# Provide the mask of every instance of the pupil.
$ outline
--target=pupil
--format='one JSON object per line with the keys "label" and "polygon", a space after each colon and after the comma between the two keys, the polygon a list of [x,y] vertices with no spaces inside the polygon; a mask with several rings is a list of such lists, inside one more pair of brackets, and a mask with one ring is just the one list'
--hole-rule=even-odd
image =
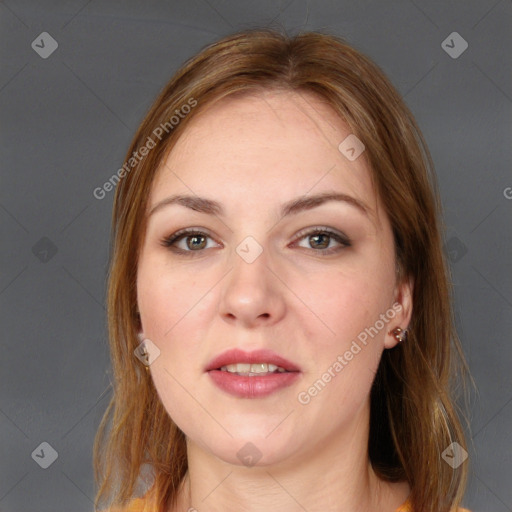
{"label": "pupil", "polygon": [[[325,234],[316,234],[311,236],[311,237],[314,241],[313,245],[316,245],[316,247],[325,248],[329,245],[329,235]],[[320,242],[318,245],[317,242],[318,240],[323,238],[323,244],[320,240]]]}

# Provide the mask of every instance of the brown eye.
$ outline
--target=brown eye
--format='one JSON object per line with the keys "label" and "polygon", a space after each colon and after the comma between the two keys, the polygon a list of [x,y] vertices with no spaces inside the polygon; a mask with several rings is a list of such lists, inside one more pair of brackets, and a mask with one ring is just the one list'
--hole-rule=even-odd
{"label": "brown eye", "polygon": [[192,235],[194,236],[189,236],[185,237],[187,247],[192,250],[205,248],[206,244],[206,237],[201,235]]}
{"label": "brown eye", "polygon": [[311,235],[307,238],[309,238],[309,243],[313,248],[322,249],[326,249],[329,245],[331,238],[331,236],[325,233],[321,233],[317,234]]}
{"label": "brown eye", "polygon": [[319,228],[319,227],[309,231],[305,230],[298,234],[297,239],[298,240],[297,245],[306,249],[312,250],[320,254],[330,254],[341,250],[347,247],[351,246],[351,241],[342,233],[335,232],[328,228]]}

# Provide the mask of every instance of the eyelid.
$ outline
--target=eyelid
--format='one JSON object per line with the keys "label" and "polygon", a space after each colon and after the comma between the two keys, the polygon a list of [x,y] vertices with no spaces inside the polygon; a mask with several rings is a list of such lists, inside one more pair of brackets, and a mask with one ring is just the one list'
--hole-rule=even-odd
{"label": "eyelid", "polygon": [[202,228],[189,227],[177,231],[168,236],[166,236],[161,240],[161,244],[165,247],[175,250],[177,252],[186,253],[203,252],[201,251],[189,251],[183,250],[178,248],[173,245],[182,238],[187,238],[183,235],[193,236],[194,235],[200,235],[204,236],[213,240],[217,243],[219,243],[206,229]]}
{"label": "eyelid", "polygon": [[[335,238],[340,243],[345,246],[351,246],[352,244],[350,238],[342,232],[326,226],[314,226],[305,228],[298,232],[295,238],[293,244],[309,236],[320,233],[325,233]],[[323,252],[321,251],[314,251],[317,252]]]}

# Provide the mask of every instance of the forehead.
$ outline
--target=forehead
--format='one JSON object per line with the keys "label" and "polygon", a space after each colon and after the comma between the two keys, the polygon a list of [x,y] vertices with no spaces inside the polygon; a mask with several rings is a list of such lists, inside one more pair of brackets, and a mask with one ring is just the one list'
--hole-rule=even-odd
{"label": "forehead", "polygon": [[[205,135],[205,130],[223,125],[223,131],[237,134],[237,139],[256,136],[273,141],[278,134],[278,140],[293,135],[301,135],[308,134],[313,140],[320,135],[328,142],[337,146],[336,141],[343,133],[348,132],[348,127],[327,103],[322,99],[311,93],[303,91],[275,90],[264,90],[260,91],[251,91],[226,97],[209,106],[194,119],[186,132],[188,137]],[[216,132],[209,134],[214,136],[221,135]],[[226,124],[227,119],[230,123]]]}
{"label": "forehead", "polygon": [[201,195],[213,195],[217,198],[239,197],[257,202],[275,200],[283,203],[292,196],[334,190],[349,193],[366,202],[371,209],[377,209],[370,172],[364,153],[354,161],[349,161],[339,150],[339,144],[351,134],[350,128],[326,102],[311,93],[274,90],[248,93],[241,96],[224,98],[200,112],[192,119],[166,159],[162,163],[153,182],[151,204],[172,193],[191,193]]}

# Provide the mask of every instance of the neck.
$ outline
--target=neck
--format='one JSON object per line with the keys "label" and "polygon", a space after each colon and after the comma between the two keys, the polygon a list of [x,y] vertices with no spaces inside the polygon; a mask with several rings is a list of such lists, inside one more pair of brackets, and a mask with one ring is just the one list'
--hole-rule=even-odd
{"label": "neck", "polygon": [[189,468],[179,493],[177,503],[171,512],[196,511],[223,512],[227,510],[237,510],[245,512],[256,512],[274,510],[284,510],[294,512],[335,510],[341,512],[362,512],[378,510],[393,512],[406,500],[409,490],[407,483],[392,484],[379,479],[370,465],[367,452],[369,423],[367,411],[341,435],[337,433],[333,439],[324,439],[307,452],[298,452],[286,460],[273,465],[248,467],[229,464],[189,441],[187,445]]}

